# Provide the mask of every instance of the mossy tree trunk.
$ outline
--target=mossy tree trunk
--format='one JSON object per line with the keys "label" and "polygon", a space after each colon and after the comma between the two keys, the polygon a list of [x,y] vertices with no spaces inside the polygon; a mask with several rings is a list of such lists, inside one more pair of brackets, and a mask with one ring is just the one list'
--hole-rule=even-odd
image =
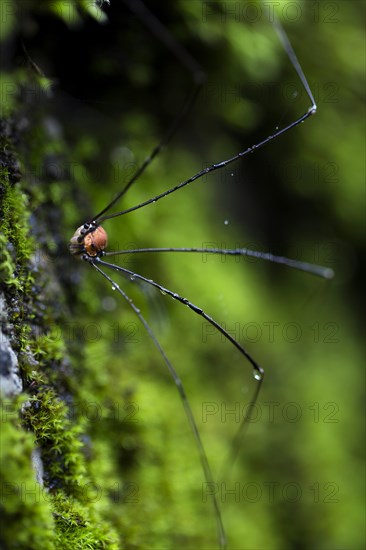
{"label": "mossy tree trunk", "polygon": [[[86,420],[77,407],[83,399],[77,390],[83,363],[82,343],[75,338],[65,342],[65,324],[76,301],[72,280],[78,268],[68,269],[72,262],[64,241],[62,212],[72,205],[70,186],[65,185],[71,176],[63,166],[67,166],[67,149],[58,130],[62,122],[49,117],[47,110],[50,84],[19,45],[15,13],[18,7],[15,2],[4,27],[1,83],[2,107],[0,146],[0,349],[1,417],[0,452],[0,547],[4,549],[103,548],[118,548],[120,538],[99,510],[108,508],[108,498],[95,497],[96,480],[91,474],[91,453],[88,445]],[[29,22],[33,18],[30,3],[22,14]],[[78,368],[79,376],[75,374],[75,364]]]}

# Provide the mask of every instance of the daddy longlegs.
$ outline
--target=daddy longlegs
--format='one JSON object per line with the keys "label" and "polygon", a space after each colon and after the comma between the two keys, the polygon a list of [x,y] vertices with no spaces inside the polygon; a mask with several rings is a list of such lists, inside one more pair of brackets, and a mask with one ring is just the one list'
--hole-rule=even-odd
{"label": "daddy longlegs", "polygon": [[[130,206],[122,210],[113,210],[174,135],[187,115],[205,81],[205,76],[203,71],[195,60],[173,37],[169,32],[140,1],[124,0],[131,11],[138,15],[151,32],[167,46],[180,64],[192,74],[194,85],[181,110],[161,141],[112,200],[99,212],[76,230],[70,242],[70,252],[86,262],[108,282],[114,291],[118,293],[140,321],[163,360],[177,389],[198,451],[205,483],[213,488],[215,481],[207,455],[185,390],[178,373],[166,354],[145,317],[117,280],[115,275],[108,275],[107,270],[120,274],[126,279],[140,281],[158,290],[175,301],[187,306],[195,314],[201,317],[237,349],[242,356],[244,363],[250,363],[256,383],[254,393],[246,410],[227,456],[224,471],[233,463],[240,449],[244,430],[250,419],[264,379],[264,370],[249,353],[246,348],[212,317],[198,305],[155,281],[124,267],[111,262],[109,258],[131,254],[183,253],[188,254],[211,254],[225,256],[248,256],[279,264],[326,279],[333,278],[333,271],[326,267],[244,248],[227,249],[198,247],[186,248],[169,247],[139,248],[124,250],[106,251],[108,240],[107,233],[101,224],[110,219],[122,216],[153,204],[195,182],[208,174],[225,168],[270,143],[302,123],[316,113],[316,104],[309,85],[285,32],[276,17],[272,21],[285,51],[310,102],[309,108],[303,115],[252,146],[246,148],[230,157],[204,168],[187,179],[172,186],[167,186],[166,190],[136,205]],[[222,549],[227,547],[227,540],[218,498],[213,490],[210,494],[217,527],[218,546]]]}

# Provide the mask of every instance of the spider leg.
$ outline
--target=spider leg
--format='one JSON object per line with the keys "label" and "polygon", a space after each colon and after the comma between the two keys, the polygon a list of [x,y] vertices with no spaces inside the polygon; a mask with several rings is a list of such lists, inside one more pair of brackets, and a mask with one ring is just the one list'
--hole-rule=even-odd
{"label": "spider leg", "polygon": [[282,264],[294,269],[327,279],[333,278],[334,274],[332,269],[318,265],[300,261],[281,256],[277,256],[267,252],[262,252],[244,248],[229,249],[185,247],[163,247],[165,248],[158,247],[156,248],[145,248],[126,250],[103,252],[102,257],[130,254],[141,253],[179,252],[184,253],[217,254],[221,255],[244,256],[253,257],[278,264]]}
{"label": "spider leg", "polygon": [[262,381],[264,374],[263,370],[251,356],[246,349],[242,346],[216,321],[199,307],[185,298],[154,281],[127,269],[121,266],[105,262],[98,257],[93,259],[93,262],[97,263],[134,278],[142,281],[160,290],[164,294],[171,296],[175,300],[187,306],[197,314],[201,316],[237,348],[241,354],[245,356],[253,368],[254,377],[258,380]]}
{"label": "spider leg", "polygon": [[[168,295],[177,301],[187,306],[197,314],[201,316],[235,346],[248,361],[252,365],[254,377],[257,382],[253,396],[240,423],[240,425],[232,441],[229,452],[222,469],[224,475],[234,463],[239,453],[243,438],[244,431],[250,420],[259,395],[264,376],[264,370],[251,356],[246,349],[242,346],[218,323],[210,316],[199,307],[185,298],[154,281],[125,268],[117,265],[106,262],[97,257],[91,262],[95,268],[97,263],[121,273],[127,276],[144,282],[160,290],[164,295]],[[175,382],[175,377],[173,376]]]}
{"label": "spider leg", "polygon": [[[288,57],[297,74],[305,90],[310,101],[311,105],[305,113],[294,121],[282,128],[277,129],[274,134],[268,136],[260,142],[249,147],[229,158],[206,167],[186,180],[147,200],[139,204],[121,211],[108,215],[104,215],[121,197],[136,178],[132,177],[131,184],[128,182],[125,188],[92,220],[100,223],[105,220],[120,216],[139,209],[156,202],[210,173],[221,169],[259,149],[276,139],[293,128],[299,125],[312,115],[316,113],[317,107],[309,85],[295,53],[289,40],[283,28],[278,19],[274,16],[273,24]],[[196,82],[197,89],[187,101],[187,105],[191,106],[202,84],[199,78]],[[174,121],[172,127],[174,131],[167,133],[169,139],[178,126],[182,117],[178,114],[178,119],[177,127]],[[150,162],[149,156],[138,171],[139,175]],[[165,143],[165,137],[157,148],[159,152]],[[185,115],[186,110],[184,105],[183,111]],[[193,74],[199,74],[194,69]],[[135,3],[140,5],[140,0]],[[165,28],[163,32],[167,32]]]}
{"label": "spider leg", "polygon": [[140,166],[122,189],[105,208],[104,208],[90,221],[99,223],[105,218],[104,214],[121,199],[134,183],[144,172],[151,163],[172,138],[179,128],[192,107],[206,79],[206,75],[198,63],[190,54],[174,37],[169,31],[140,0],[123,0],[129,9],[139,17],[144,24],[172,53],[181,64],[191,73],[194,84],[192,89],[187,96],[182,107],[161,140],[144,160]]}
{"label": "spider leg", "polygon": [[[97,263],[109,267],[112,265],[102,261],[98,258],[94,259],[89,258],[85,258],[103,277],[111,283],[113,287],[124,299],[137,316],[147,332],[163,359],[169,371],[180,396],[185,413],[192,432],[194,436],[196,444],[198,450],[206,484],[210,487],[214,487],[214,481],[210,466],[197,426],[194,416],[180,377],[172,365],[152,330],[140,311],[134,303],[113,279],[101,269]],[[219,506],[215,491],[210,491],[212,502],[214,508],[220,549],[224,550],[227,546],[227,540]],[[148,283],[148,280],[140,276],[135,276]]]}

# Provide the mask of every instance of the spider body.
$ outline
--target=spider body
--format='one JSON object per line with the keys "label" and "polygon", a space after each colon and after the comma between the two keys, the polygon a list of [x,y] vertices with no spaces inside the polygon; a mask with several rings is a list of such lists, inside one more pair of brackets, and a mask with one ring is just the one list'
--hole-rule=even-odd
{"label": "spider body", "polygon": [[69,247],[71,254],[82,257],[82,255],[86,254],[90,257],[94,258],[100,255],[100,253],[108,246],[108,236],[105,230],[101,226],[94,223],[88,224],[87,223],[77,228],[70,241]]}

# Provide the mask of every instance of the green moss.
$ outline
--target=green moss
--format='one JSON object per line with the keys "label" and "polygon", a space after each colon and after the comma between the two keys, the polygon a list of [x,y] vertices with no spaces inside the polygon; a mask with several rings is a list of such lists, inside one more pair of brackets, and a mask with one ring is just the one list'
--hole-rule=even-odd
{"label": "green moss", "polygon": [[18,262],[22,262],[28,260],[34,248],[29,246],[28,223],[27,224],[29,215],[27,209],[27,202],[25,194],[21,190],[19,185],[11,186],[5,177],[4,183],[3,216],[2,230],[7,238],[12,241],[16,249]]}
{"label": "green moss", "polygon": [[[0,175],[0,265],[1,287],[7,302],[8,330],[18,356],[20,370],[28,395],[24,394],[22,409],[19,402],[10,399],[3,403],[0,448],[0,488],[1,492],[0,535],[0,546],[6,548],[29,549],[117,549],[119,538],[115,529],[105,518],[111,516],[110,507],[115,505],[108,490],[104,490],[104,481],[98,474],[98,466],[90,466],[95,458],[86,445],[89,419],[78,412],[78,404],[82,401],[77,387],[82,377],[76,377],[68,357],[68,347],[64,340],[63,321],[65,317],[65,301],[56,278],[57,267],[46,260],[35,258],[36,240],[30,233],[29,214],[46,203],[56,207],[65,200],[65,195],[58,181],[51,181],[41,168],[49,155],[67,155],[66,149],[61,139],[49,139],[42,116],[36,113],[24,136],[16,135],[17,98],[21,96],[18,88],[12,96],[13,101],[6,113],[14,118],[3,124],[6,130],[1,137],[1,149],[7,153],[2,157],[2,169]],[[44,257],[57,255],[57,239],[46,218],[37,222],[36,232],[48,235],[42,242]],[[44,486],[37,483],[32,463],[32,452],[39,449],[44,471]],[[37,174],[37,186],[25,178],[19,183],[17,171],[20,157],[26,174]],[[113,462],[108,458],[101,471],[113,471]],[[15,155],[15,142],[24,153]],[[95,492],[96,483],[103,490]],[[22,86],[27,85],[24,72]],[[20,140],[25,139],[26,147]]]}
{"label": "green moss", "polygon": [[60,491],[53,500],[53,503],[58,512],[55,512],[56,530],[56,547],[64,550],[85,549],[96,550],[103,549],[116,550],[119,548],[117,535],[109,528],[109,524],[99,521],[92,505],[90,506],[81,505],[77,500],[70,498],[66,498]]}
{"label": "green moss", "polygon": [[52,391],[45,391],[38,413],[30,412],[34,407],[35,401],[25,408],[25,416],[32,421],[36,441],[42,448],[43,460],[47,454],[44,450],[49,445],[48,456],[53,458],[56,463],[55,467],[46,469],[59,475],[62,469],[67,469],[69,481],[78,479],[78,484],[73,487],[74,496],[69,494],[70,487],[63,489],[50,489],[37,483],[31,464],[31,454],[34,448],[34,437],[22,429],[19,422],[16,404],[6,400],[1,403],[1,411],[3,423],[0,438],[0,464],[7,467],[0,469],[0,502],[2,510],[0,517],[0,542],[2,547],[28,550],[39,549],[50,550],[56,548],[63,549],[118,549],[117,536],[107,523],[102,520],[98,513],[100,495],[91,480],[84,476],[85,469],[81,463],[80,443],[77,431],[64,417],[67,410],[66,406],[58,401]]}
{"label": "green moss", "polygon": [[39,391],[37,396],[31,397],[29,407],[25,408],[24,415],[26,423],[34,434],[37,443],[42,451],[42,457],[46,472],[46,485],[49,489],[51,506],[54,512],[56,533],[56,547],[64,549],[83,548],[116,548],[117,536],[107,522],[103,521],[98,512],[99,501],[101,497],[99,492],[95,490],[95,483],[88,474],[86,460],[82,451],[84,446],[81,437],[85,428],[83,420],[77,416],[70,417],[70,409],[56,395],[55,391],[51,388],[44,388]]}
{"label": "green moss", "polygon": [[82,426],[77,424],[74,419],[68,419],[68,407],[56,395],[54,390],[46,387],[40,390],[37,395],[30,398],[30,406],[24,411],[24,417],[27,425],[35,435],[37,444],[41,447],[43,459],[47,467],[48,484],[50,487],[61,486],[70,494],[74,493],[86,472],[85,461],[81,452],[82,445],[80,438],[82,431]]}
{"label": "green moss", "polygon": [[18,278],[15,277],[15,267],[11,257],[6,247],[7,245],[7,240],[4,235],[0,233],[0,272],[1,280],[8,286],[13,286],[19,290],[21,288],[21,284]]}
{"label": "green moss", "polygon": [[[34,247],[34,243],[28,232],[28,221],[27,200],[19,185],[10,185],[8,170],[4,169],[0,175],[0,180],[2,193],[1,214],[2,220],[1,224],[0,243],[1,248],[0,253],[0,270],[3,272],[4,282],[15,287],[19,290],[25,290],[27,285],[31,282],[29,271],[25,269],[25,264],[29,259]],[[14,256],[16,259],[17,267],[6,247],[9,242],[14,251]]]}
{"label": "green moss", "polygon": [[31,454],[34,447],[34,438],[30,432],[26,433],[21,427],[19,422],[16,404],[8,400],[1,400],[2,427],[0,433],[0,509],[0,547],[9,549],[14,548],[25,550],[50,550],[55,548],[54,524],[51,504],[42,487],[36,481],[31,462]]}
{"label": "green moss", "polygon": [[39,360],[45,357],[52,357],[56,360],[60,361],[66,351],[64,343],[62,339],[60,339],[55,327],[51,327],[49,334],[43,335],[38,338],[34,341],[34,345],[33,352],[35,357]]}

